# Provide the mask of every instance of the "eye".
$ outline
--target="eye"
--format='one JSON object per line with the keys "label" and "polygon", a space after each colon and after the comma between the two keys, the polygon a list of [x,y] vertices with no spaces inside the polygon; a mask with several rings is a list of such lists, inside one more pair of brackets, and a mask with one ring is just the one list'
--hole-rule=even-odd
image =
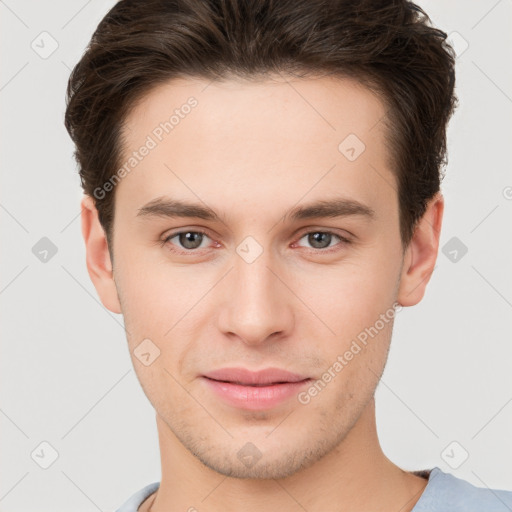
{"label": "eye", "polygon": [[[207,240],[211,238],[205,232],[196,230],[185,230],[176,232],[170,234],[162,240],[162,246],[168,243],[172,245],[171,251],[184,254],[188,253],[192,253],[196,250],[203,248],[208,247]],[[333,232],[317,230],[304,233],[299,240],[306,239],[310,245],[310,249],[325,253],[329,253],[341,249],[339,246],[347,245],[351,243],[349,239]],[[337,239],[338,243],[331,244]]]}
{"label": "eye", "polygon": [[[179,244],[178,247],[185,250],[183,252],[192,251],[201,248],[202,243],[205,238],[209,238],[205,232],[199,231],[190,231],[182,231],[171,234],[163,240],[163,244],[168,243],[175,245]],[[171,242],[174,239],[177,239],[177,243]]]}
{"label": "eye", "polygon": [[[329,231],[312,231],[307,233],[306,233],[301,237],[299,241],[306,238],[308,243],[312,246],[312,249],[318,250],[324,252],[333,252],[325,249],[330,249],[335,247],[338,245],[350,244],[351,242],[349,239],[342,236]],[[333,245],[330,244],[337,239],[343,243],[338,242]]]}

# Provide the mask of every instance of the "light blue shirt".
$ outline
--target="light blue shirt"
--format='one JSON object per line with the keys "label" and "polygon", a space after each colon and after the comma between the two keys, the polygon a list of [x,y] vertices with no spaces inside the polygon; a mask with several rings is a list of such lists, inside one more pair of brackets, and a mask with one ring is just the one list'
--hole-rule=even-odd
{"label": "light blue shirt", "polygon": [[[500,490],[476,487],[468,482],[443,471],[436,466],[430,472],[427,485],[420,498],[411,512],[512,512],[512,491]],[[154,482],[141,489],[128,499],[116,512],[136,512],[143,501],[159,488],[160,482]]]}

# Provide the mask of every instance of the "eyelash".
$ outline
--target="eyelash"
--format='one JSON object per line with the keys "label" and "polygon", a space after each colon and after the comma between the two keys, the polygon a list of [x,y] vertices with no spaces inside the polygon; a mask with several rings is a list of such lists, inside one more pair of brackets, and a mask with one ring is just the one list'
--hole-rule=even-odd
{"label": "eyelash", "polygon": [[[300,240],[310,234],[317,233],[328,234],[336,237],[340,239],[339,243],[332,247],[321,249],[309,248],[309,251],[325,254],[329,254],[340,250],[339,245],[349,245],[353,242],[351,240],[332,231],[326,230],[313,230],[302,233],[298,240]],[[162,247],[172,239],[181,234],[190,233],[200,234],[209,238],[209,236],[205,231],[199,230],[182,230],[170,234],[164,238],[161,242]],[[171,251],[178,254],[192,255],[200,250],[198,249],[185,249],[181,251],[173,249]]]}

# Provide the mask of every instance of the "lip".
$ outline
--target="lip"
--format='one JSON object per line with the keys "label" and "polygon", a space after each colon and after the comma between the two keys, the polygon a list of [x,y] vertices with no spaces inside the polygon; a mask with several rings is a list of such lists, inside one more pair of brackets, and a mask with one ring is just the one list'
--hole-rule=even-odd
{"label": "lip", "polygon": [[276,368],[268,368],[260,371],[254,372],[241,368],[225,368],[214,371],[202,376],[202,379],[208,387],[212,391],[230,405],[239,408],[249,410],[263,410],[272,408],[296,395],[303,386],[310,382],[311,378]]}
{"label": "lip", "polygon": [[277,368],[268,368],[254,372],[243,368],[236,367],[234,368],[224,368],[212,371],[203,376],[218,381],[223,381],[245,385],[259,385],[281,383],[291,382],[292,383],[301,381],[308,378],[308,376],[296,374],[288,371]]}

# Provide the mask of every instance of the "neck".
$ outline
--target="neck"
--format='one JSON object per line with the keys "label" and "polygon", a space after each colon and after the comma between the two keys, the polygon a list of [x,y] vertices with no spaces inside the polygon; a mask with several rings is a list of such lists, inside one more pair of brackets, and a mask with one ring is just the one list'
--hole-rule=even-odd
{"label": "neck", "polygon": [[300,511],[317,512],[336,508],[345,512],[360,511],[393,511],[410,512],[426,487],[427,480],[404,471],[390,461],[384,454],[379,443],[376,428],[374,399],[372,399],[348,434],[335,449],[312,465],[286,478],[265,480],[255,479],[238,479],[222,475],[204,465],[182,445],[162,419],[157,414],[157,424],[161,454],[162,476],[159,490],[143,503],[138,512],[158,512],[178,510],[206,510],[210,512],[234,512],[242,509],[246,512],[258,512],[262,510]]}

